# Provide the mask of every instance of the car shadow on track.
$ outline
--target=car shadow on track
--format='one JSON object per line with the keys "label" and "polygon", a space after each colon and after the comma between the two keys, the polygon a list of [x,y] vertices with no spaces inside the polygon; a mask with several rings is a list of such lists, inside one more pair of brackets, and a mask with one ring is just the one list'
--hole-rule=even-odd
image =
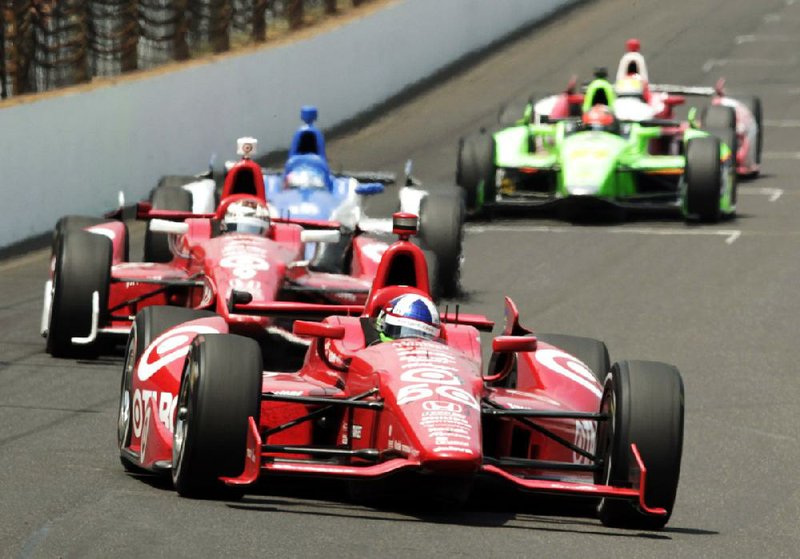
{"label": "car shadow on track", "polygon": [[246,495],[241,501],[227,503],[229,508],[241,511],[319,516],[377,521],[502,528],[512,530],[528,530],[559,533],[577,533],[612,537],[671,540],[671,534],[702,536],[714,536],[717,532],[693,528],[669,527],[657,532],[605,528],[594,517],[594,502],[583,499],[568,499],[537,495],[525,495],[490,484],[476,487],[472,497],[462,506],[452,509],[443,509],[434,504],[395,499],[367,504],[355,502],[349,497],[346,483],[326,480],[273,479],[257,486],[255,493]]}

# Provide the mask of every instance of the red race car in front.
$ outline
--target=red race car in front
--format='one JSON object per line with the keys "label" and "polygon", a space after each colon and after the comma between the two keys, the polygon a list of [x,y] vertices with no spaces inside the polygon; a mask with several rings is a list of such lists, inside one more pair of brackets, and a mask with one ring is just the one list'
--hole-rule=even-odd
{"label": "red race car in front", "polygon": [[[276,370],[265,368],[264,359],[276,350],[253,339],[229,333],[228,321],[220,317],[199,317],[184,323],[162,314],[176,309],[149,308],[139,315],[131,335],[122,379],[118,423],[119,452],[125,468],[170,474],[177,491],[185,497],[239,497],[260,478],[267,481],[276,474],[348,479],[355,493],[374,482],[406,493],[408,479],[418,498],[464,502],[477,476],[489,476],[525,492],[592,498],[604,525],[661,529],[670,517],[678,484],[683,438],[683,383],[675,366],[649,361],[621,361],[612,365],[603,342],[574,336],[534,333],[520,325],[516,305],[506,298],[505,331],[491,341],[492,358],[484,364],[479,331],[490,331],[494,324],[484,316],[445,311],[441,316],[432,304],[424,255],[408,238],[416,230],[416,216],[395,213],[395,232],[401,237],[384,254],[365,305],[356,315],[341,307],[317,308],[321,322],[296,320],[293,334],[310,341],[302,363]],[[274,308],[235,293],[232,313],[271,317]]]}

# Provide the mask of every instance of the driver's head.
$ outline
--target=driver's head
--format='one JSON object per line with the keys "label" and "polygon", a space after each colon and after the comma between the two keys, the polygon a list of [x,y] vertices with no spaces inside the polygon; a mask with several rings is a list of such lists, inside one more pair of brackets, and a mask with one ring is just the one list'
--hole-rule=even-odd
{"label": "driver's head", "polygon": [[606,130],[613,126],[615,118],[608,106],[598,104],[590,108],[582,117],[583,124],[589,129],[594,130]]}
{"label": "driver's head", "polygon": [[270,217],[269,210],[266,204],[259,200],[255,199],[247,199],[234,202],[229,205],[223,218],[223,230],[227,233],[235,232],[262,236],[266,235],[270,228]]}
{"label": "driver's head", "polygon": [[414,294],[406,294],[394,298],[382,308],[376,320],[375,325],[380,335],[382,341],[389,341],[402,338],[413,338],[434,339],[440,336],[441,327],[439,313],[431,300],[423,296]]}

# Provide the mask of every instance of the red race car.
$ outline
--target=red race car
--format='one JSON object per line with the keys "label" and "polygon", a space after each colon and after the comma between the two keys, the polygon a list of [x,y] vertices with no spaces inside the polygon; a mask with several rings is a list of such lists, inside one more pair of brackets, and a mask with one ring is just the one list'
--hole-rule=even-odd
{"label": "red race car", "polygon": [[134,316],[146,306],[165,305],[214,311],[230,322],[233,331],[263,328],[275,324],[275,319],[234,315],[228,310],[232,292],[246,290],[256,302],[302,301],[313,303],[351,304],[364,302],[386,243],[363,235],[356,239],[350,275],[310,271],[303,257],[305,242],[337,242],[337,223],[271,217],[267,206],[257,197],[238,193],[225,198],[215,214],[201,215],[165,210],[151,210],[146,203],[140,204],[140,217],[151,219],[150,230],[169,233],[172,240],[173,259],[168,263],[130,262],[128,258],[128,231],[125,223],[118,220],[69,216],[62,219],[56,227],[50,278],[45,287],[41,331],[47,342],[47,351],[54,356],[85,355],[99,352],[101,340],[128,335]]}
{"label": "red race car", "polygon": [[[603,524],[654,529],[664,527],[672,511],[679,477],[683,435],[683,383],[676,367],[650,361],[622,361],[612,365],[603,342],[566,335],[536,335],[520,325],[516,305],[507,298],[505,331],[492,340],[492,359],[483,364],[479,332],[493,329],[487,317],[454,312],[439,313],[431,301],[425,261],[420,249],[407,240],[416,230],[416,216],[395,213],[395,231],[401,238],[384,253],[367,301],[357,314],[338,306],[320,322],[295,321],[294,334],[311,341],[301,365],[265,371],[264,358],[275,350],[251,338],[230,333],[229,320],[214,316],[179,317],[178,309],[150,307],[138,315],[130,337],[122,381],[118,422],[119,455],[125,468],[170,474],[179,494],[189,497],[237,497],[258,480],[276,474],[350,479],[355,493],[377,481],[404,493],[409,479],[421,499],[441,498],[458,503],[467,498],[476,476],[489,476],[526,492],[595,498]],[[273,316],[275,308],[237,292],[232,307],[236,315]]]}

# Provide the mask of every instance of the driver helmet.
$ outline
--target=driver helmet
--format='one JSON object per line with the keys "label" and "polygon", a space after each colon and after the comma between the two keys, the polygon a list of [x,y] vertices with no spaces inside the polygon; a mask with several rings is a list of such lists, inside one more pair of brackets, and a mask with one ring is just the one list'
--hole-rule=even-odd
{"label": "driver helmet", "polygon": [[288,189],[302,188],[321,189],[327,187],[325,173],[317,167],[310,165],[299,165],[287,171],[284,180],[284,187]]}
{"label": "driver helmet", "polygon": [[643,99],[644,97],[644,84],[641,78],[636,74],[632,74],[618,80],[615,85],[615,91],[619,97],[633,97]]}
{"label": "driver helmet", "polygon": [[266,204],[259,200],[255,199],[247,199],[231,203],[227,209],[223,221],[223,230],[228,233],[233,232],[263,236],[270,230],[270,213]]}
{"label": "driver helmet", "polygon": [[583,114],[582,121],[587,129],[596,130],[608,130],[615,122],[615,117],[607,105],[596,105]]}
{"label": "driver helmet", "polygon": [[437,339],[440,335],[441,325],[438,311],[432,301],[424,296],[413,294],[406,294],[394,298],[382,308],[376,320],[376,327],[383,342],[390,341],[395,339],[408,338]]}

